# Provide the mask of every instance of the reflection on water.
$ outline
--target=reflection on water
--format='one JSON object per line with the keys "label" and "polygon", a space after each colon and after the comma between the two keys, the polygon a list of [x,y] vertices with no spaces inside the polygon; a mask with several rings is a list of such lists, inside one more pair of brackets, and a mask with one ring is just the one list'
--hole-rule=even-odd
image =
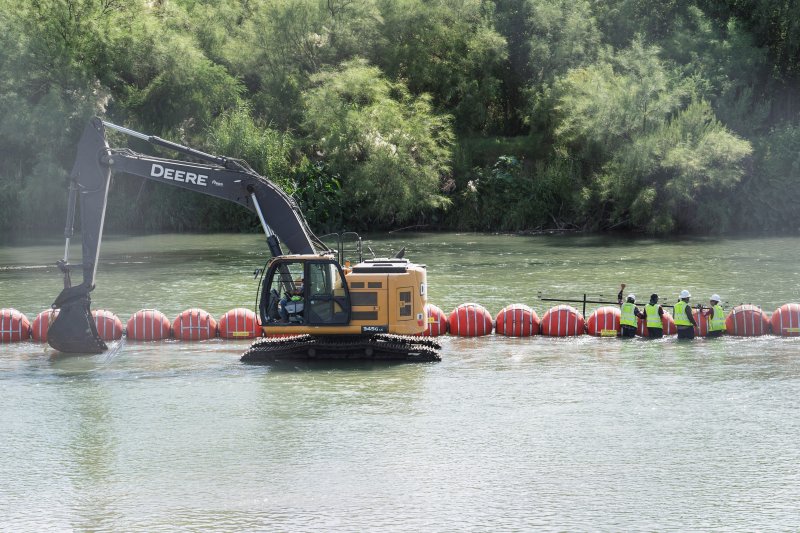
{"label": "reflection on water", "polygon": [[[109,353],[86,357],[64,356],[32,343],[0,346],[0,449],[0,529],[15,531],[68,530],[442,530],[794,530],[798,522],[800,439],[800,339],[761,338],[678,341],[631,339],[488,339],[443,338],[442,363],[415,365],[292,366],[275,367],[240,364],[245,341],[116,343]],[[375,250],[395,250],[407,243],[408,256],[428,264],[431,299],[446,311],[464,301],[477,301],[493,312],[518,300],[544,312],[536,291],[559,295],[614,294],[622,280],[643,296],[654,290],[670,295],[687,286],[697,295],[718,291],[729,301],[756,301],[768,309],[799,299],[797,284],[797,240],[656,242],[593,238],[550,239],[467,235],[417,235],[371,244]],[[205,306],[216,315],[254,300],[252,266],[263,262],[258,236],[163,236],[110,241],[107,256],[117,262],[102,266],[94,301],[124,318],[141,307],[157,307],[171,317],[190,306]],[[57,273],[24,267],[45,264],[62,253],[58,246],[0,248],[0,271],[0,306],[14,306],[33,316],[51,302],[61,285]],[[723,288],[711,265],[726,267]],[[662,272],[658,287],[651,287],[653,267]]]}

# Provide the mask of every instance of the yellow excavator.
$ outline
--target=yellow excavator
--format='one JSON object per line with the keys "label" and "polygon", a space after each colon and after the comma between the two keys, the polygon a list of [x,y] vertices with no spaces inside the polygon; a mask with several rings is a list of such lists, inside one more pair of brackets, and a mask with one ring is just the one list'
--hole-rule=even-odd
{"label": "yellow excavator", "polygon": [[[254,171],[242,160],[217,156],[94,118],[86,127],[79,142],[76,160],[70,177],[64,256],[57,264],[64,277],[64,288],[51,307],[60,311],[48,330],[48,343],[57,350],[68,353],[101,353],[107,349],[91,316],[90,292],[94,289],[111,177],[113,173],[124,173],[232,201],[254,212],[260,220],[271,256],[258,283],[257,314],[265,337],[254,342],[241,358],[246,362],[274,362],[289,360],[358,359],[418,362],[439,361],[439,345],[432,339],[419,336],[426,328],[426,268],[403,258],[403,250],[394,257],[363,260],[360,238],[356,234],[356,264],[345,261],[341,238],[335,251],[313,234],[296,202],[276,185]],[[138,153],[126,148],[110,148],[106,136],[106,127],[184,156],[189,160],[177,160]],[[73,265],[68,260],[77,206],[81,217],[82,263]],[[82,269],[83,280],[79,285],[72,285],[70,271]]]}

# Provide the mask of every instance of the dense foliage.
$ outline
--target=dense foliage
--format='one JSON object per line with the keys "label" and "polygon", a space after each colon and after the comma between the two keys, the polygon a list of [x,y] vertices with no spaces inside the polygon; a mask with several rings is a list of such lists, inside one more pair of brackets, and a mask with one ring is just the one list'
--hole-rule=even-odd
{"label": "dense foliage", "polygon": [[[643,0],[105,0],[0,0],[0,229],[54,229],[64,224],[64,189],[81,129],[92,115],[222,155],[242,158],[297,198],[317,231],[422,225],[466,230],[610,229],[652,233],[797,232],[800,201],[800,0],[701,0],[650,2]],[[113,185],[107,226],[116,231],[257,230],[257,221],[242,208],[153,182],[118,176]],[[154,151],[152,147],[131,143],[133,150]],[[132,142],[116,135],[114,143]]]}

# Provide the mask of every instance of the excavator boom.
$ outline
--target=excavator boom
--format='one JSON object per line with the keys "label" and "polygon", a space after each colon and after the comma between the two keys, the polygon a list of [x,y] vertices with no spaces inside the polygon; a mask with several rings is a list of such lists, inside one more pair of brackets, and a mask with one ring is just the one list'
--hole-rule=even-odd
{"label": "excavator boom", "polygon": [[[71,174],[65,236],[66,240],[64,258],[57,263],[64,276],[64,288],[52,306],[59,312],[48,333],[48,343],[59,351],[71,353],[100,353],[107,348],[99,336],[90,312],[90,292],[94,289],[112,172],[120,172],[180,187],[237,203],[258,214],[272,255],[283,255],[281,242],[294,254],[321,254],[331,252],[312,232],[295,201],[272,182],[256,173],[243,161],[213,155],[93,118],[86,127],[79,142],[75,163]],[[202,161],[198,163],[139,154],[126,148],[110,149],[106,136],[106,127]],[[82,258],[81,264],[69,264],[70,241],[73,235],[74,218],[79,204],[81,220]],[[72,284],[70,271],[82,269],[82,282],[76,286]]]}

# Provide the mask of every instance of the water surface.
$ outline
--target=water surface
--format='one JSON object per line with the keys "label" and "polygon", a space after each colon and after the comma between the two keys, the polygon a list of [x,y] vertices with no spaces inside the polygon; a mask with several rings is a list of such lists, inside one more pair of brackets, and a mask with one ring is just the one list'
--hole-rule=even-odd
{"label": "water surface", "polygon": [[[201,530],[353,531],[554,530],[795,530],[800,522],[800,450],[800,340],[771,337],[692,342],[603,339],[444,338],[441,363],[423,365],[278,368],[242,365],[237,359],[247,344],[240,341],[115,343],[105,355],[65,357],[33,342],[0,346],[0,449],[0,529],[15,531],[65,530],[118,531]],[[582,237],[531,237],[423,234],[371,239],[371,247],[382,256],[406,246],[408,257],[428,265],[431,301],[448,311],[461,302],[476,301],[495,313],[509,303],[528,303],[541,314],[550,306],[536,296],[615,296],[621,281],[642,299],[654,291],[673,300],[683,287],[702,299],[717,291],[728,303],[753,302],[769,310],[800,299],[798,239],[661,241]],[[251,235],[170,235],[106,239],[93,304],[116,312],[124,321],[139,308],[157,308],[172,318],[185,308],[199,306],[218,316],[231,307],[254,305],[255,287],[251,272],[266,260],[262,237]],[[32,318],[51,303],[62,283],[52,263],[64,253],[61,245],[0,246],[0,307],[16,307]]]}

